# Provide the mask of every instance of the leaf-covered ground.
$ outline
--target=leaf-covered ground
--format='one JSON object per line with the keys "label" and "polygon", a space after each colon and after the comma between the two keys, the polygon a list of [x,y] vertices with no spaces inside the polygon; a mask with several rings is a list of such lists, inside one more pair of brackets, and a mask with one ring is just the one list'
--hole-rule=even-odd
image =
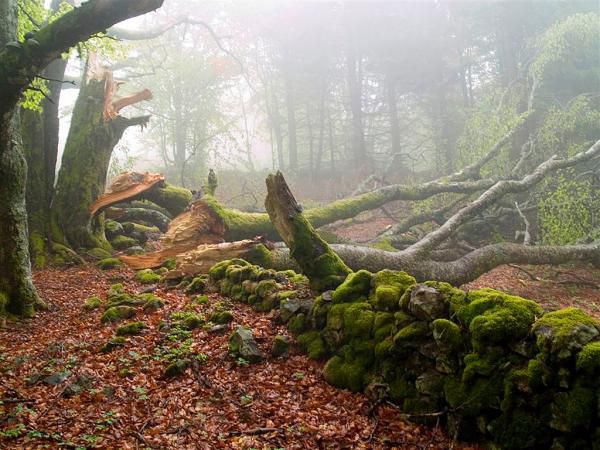
{"label": "leaf-covered ground", "polygon": [[[263,352],[268,355],[274,335],[287,333],[284,327],[274,324],[269,315],[255,312],[244,305],[232,303],[216,295],[211,295],[208,304],[191,304],[190,297],[179,291],[154,291],[167,305],[154,313],[138,312],[135,320],[144,320],[150,327],[139,336],[129,337],[126,345],[105,355],[98,350],[112,335],[117,325],[103,325],[100,321],[101,310],[85,311],[82,306],[86,298],[96,294],[104,299],[110,284],[121,282],[129,292],[140,292],[145,288],[135,281],[131,270],[120,269],[103,272],[90,265],[65,269],[51,269],[35,273],[35,283],[51,309],[21,323],[9,323],[0,333],[0,448],[113,448],[216,449],[220,448],[293,449],[333,448],[468,449],[474,446],[454,442],[433,424],[426,426],[409,422],[394,408],[382,405],[370,416],[370,402],[365,396],[332,388],[321,379],[322,364],[311,361],[293,348],[288,359],[269,358],[253,366],[228,356],[227,349],[229,330],[239,323],[251,327]],[[163,379],[165,336],[157,325],[174,311],[187,310],[209,315],[217,302],[224,302],[235,318],[225,334],[215,334],[201,328],[193,331],[190,350],[204,361],[175,379]]]}

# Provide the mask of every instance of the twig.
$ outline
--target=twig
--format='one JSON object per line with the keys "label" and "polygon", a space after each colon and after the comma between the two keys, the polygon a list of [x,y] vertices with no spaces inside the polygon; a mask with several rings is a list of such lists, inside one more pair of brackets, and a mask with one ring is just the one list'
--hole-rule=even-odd
{"label": "twig", "polygon": [[536,276],[531,272],[518,265],[514,264],[507,264],[508,266],[516,269],[523,272],[524,273],[528,276],[534,281],[545,281]]}
{"label": "twig", "polygon": [[70,84],[74,86],[76,86],[76,82],[73,80],[62,80],[50,78],[45,77],[40,75],[36,75],[35,78],[38,78],[47,81],[60,83],[65,84]]}
{"label": "twig", "polygon": [[128,433],[130,434],[129,435],[133,437],[147,447],[154,449],[157,449],[162,448],[158,445],[155,445],[148,442],[140,432],[136,431],[132,431]]}
{"label": "twig", "polygon": [[262,427],[254,428],[254,429],[238,431],[232,431],[227,433],[227,437],[230,437],[244,435],[251,435],[249,436],[265,434],[273,432],[284,434],[285,430],[282,428]]}

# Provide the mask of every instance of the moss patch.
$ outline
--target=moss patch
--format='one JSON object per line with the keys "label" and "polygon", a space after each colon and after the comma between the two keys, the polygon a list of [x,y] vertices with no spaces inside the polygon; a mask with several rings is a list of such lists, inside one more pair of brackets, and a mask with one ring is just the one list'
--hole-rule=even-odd
{"label": "moss patch", "polygon": [[100,269],[105,270],[114,269],[112,268],[120,267],[122,264],[120,260],[116,258],[106,258],[101,260],[97,263],[97,264]]}
{"label": "moss patch", "polygon": [[146,324],[140,321],[135,321],[137,322],[132,322],[119,326],[116,330],[115,334],[118,336],[132,336],[140,334],[144,329],[148,328]]}

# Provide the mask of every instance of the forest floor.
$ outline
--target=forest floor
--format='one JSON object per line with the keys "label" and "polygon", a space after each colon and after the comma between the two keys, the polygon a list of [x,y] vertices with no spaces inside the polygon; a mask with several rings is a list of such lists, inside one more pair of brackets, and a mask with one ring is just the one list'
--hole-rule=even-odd
{"label": "forest floor", "polygon": [[[89,264],[85,266],[39,271],[34,274],[35,283],[50,309],[30,319],[0,328],[0,448],[35,449],[39,448],[168,449],[277,449],[355,449],[378,448],[418,449],[476,449],[473,445],[455,443],[435,424],[426,426],[407,421],[398,410],[389,406],[379,406],[371,416],[367,397],[331,387],[321,377],[322,363],[311,361],[293,347],[288,358],[268,358],[255,365],[228,356],[228,334],[238,323],[251,327],[264,354],[269,354],[274,336],[287,333],[285,327],[274,323],[271,315],[257,312],[246,306],[211,293],[207,304],[193,304],[182,291],[157,289],[154,293],[165,301],[165,307],[153,313],[138,312],[135,320],[144,320],[150,327],[139,336],[129,337],[126,345],[107,354],[98,352],[111,336],[117,325],[103,325],[100,321],[101,310],[85,311],[82,307],[86,298],[96,294],[104,299],[111,284],[119,282],[130,292],[141,292],[146,288],[134,280],[134,272],[128,269],[100,270]],[[223,302],[235,318],[224,334],[213,334],[202,328],[193,331],[192,352],[206,355],[204,364],[175,378],[163,379],[165,360],[159,353],[165,337],[157,325],[172,312],[191,309],[208,316],[216,302]],[[74,393],[73,385],[84,388]]]}

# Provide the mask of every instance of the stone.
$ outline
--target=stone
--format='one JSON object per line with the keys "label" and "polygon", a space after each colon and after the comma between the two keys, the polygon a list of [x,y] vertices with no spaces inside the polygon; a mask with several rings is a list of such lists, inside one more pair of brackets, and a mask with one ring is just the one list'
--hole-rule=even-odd
{"label": "stone", "polygon": [[419,319],[429,321],[441,318],[448,318],[448,305],[442,293],[436,289],[422,284],[418,284],[412,290],[408,308],[409,312]]}
{"label": "stone", "polygon": [[138,245],[135,245],[124,250],[127,255],[140,255],[145,253],[145,251],[142,247]]}
{"label": "stone", "polygon": [[239,325],[229,338],[229,353],[234,356],[243,358],[253,363],[258,362],[263,359],[263,355],[259,349],[254,337],[251,329]]}
{"label": "stone", "polygon": [[308,314],[312,307],[314,303],[314,299],[306,299],[290,298],[288,299],[283,299],[280,304],[280,309],[279,307],[281,322],[287,323],[293,315],[300,312],[301,313]]}
{"label": "stone", "polygon": [[289,354],[289,348],[290,342],[289,337],[281,335],[277,335],[274,339],[271,352],[271,355],[276,358],[279,357],[287,357]]}

